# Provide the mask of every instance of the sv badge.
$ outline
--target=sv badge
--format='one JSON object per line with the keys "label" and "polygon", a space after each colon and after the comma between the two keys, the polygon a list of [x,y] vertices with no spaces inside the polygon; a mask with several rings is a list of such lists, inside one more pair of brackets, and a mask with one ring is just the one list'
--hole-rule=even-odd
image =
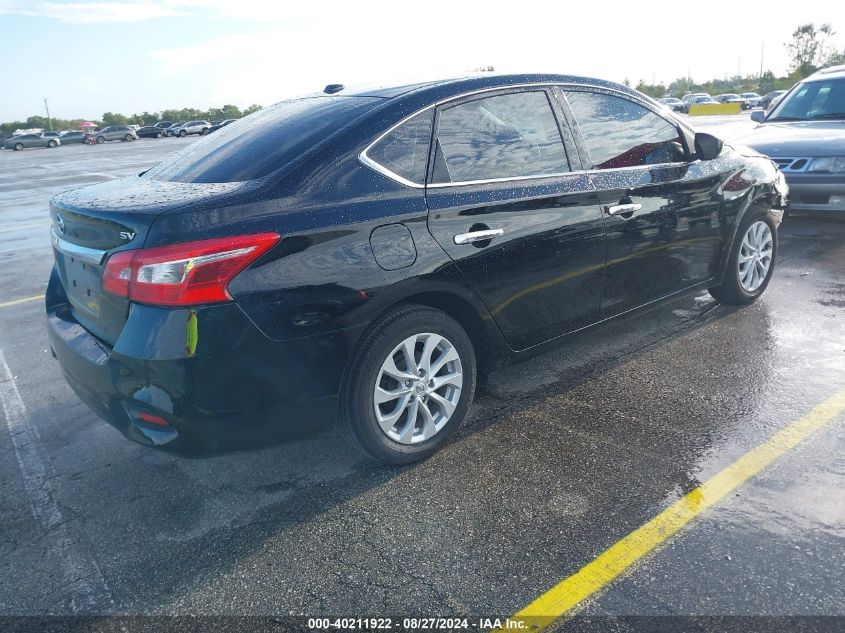
{"label": "sv badge", "polygon": [[121,231],[119,234],[121,238],[125,240],[130,241],[135,237],[136,233],[132,231]]}

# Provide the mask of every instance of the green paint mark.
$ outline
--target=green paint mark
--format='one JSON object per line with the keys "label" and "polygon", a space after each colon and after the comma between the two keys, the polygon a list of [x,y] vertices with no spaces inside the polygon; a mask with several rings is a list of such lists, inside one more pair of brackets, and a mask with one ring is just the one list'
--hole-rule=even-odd
{"label": "green paint mark", "polygon": [[198,341],[198,332],[196,312],[191,309],[187,321],[187,328],[186,351],[188,357],[193,357],[195,354]]}

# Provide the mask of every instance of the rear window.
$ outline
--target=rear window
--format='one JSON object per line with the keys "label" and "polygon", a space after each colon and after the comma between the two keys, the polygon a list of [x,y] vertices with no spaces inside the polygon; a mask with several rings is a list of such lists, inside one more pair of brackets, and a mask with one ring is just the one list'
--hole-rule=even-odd
{"label": "rear window", "polygon": [[226,126],[213,134],[202,138],[149,170],[144,176],[156,180],[201,183],[243,182],[262,178],[281,168],[326,138],[383,101],[378,98],[350,97],[324,97],[320,96],[287,101],[271,106]]}

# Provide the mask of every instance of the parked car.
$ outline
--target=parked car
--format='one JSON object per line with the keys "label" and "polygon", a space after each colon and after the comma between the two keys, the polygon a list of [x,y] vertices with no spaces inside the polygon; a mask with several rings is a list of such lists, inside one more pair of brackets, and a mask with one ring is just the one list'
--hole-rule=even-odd
{"label": "parked car", "polygon": [[690,99],[684,102],[683,106],[681,111],[685,113],[689,113],[691,105],[712,104],[716,104],[720,103],[709,96],[705,95],[700,95],[698,96],[694,96]]}
{"label": "parked car", "polygon": [[751,119],[761,124],[739,141],[768,156],[778,164],[791,189],[790,211],[828,212],[845,213],[845,65],[820,70],[797,84],[766,114],[762,111],[753,111]]}
{"label": "parked car", "polygon": [[176,135],[183,137],[196,134],[199,135],[203,135],[207,134],[211,125],[208,121],[200,120],[193,121],[190,121],[179,127]]}
{"label": "parked car", "polygon": [[166,135],[166,131],[160,127],[154,126],[145,126],[136,131],[137,136],[140,138],[162,138]]}
{"label": "parked car", "polygon": [[134,131],[138,132],[136,131],[142,126],[135,124],[130,124],[126,126],[128,127]]}
{"label": "parked car", "polygon": [[767,93],[764,97],[762,97],[759,104],[764,110],[770,108],[774,100],[784,95],[788,91],[782,90],[778,90]]}
{"label": "parked car", "polygon": [[41,147],[54,148],[62,143],[61,139],[51,136],[45,136],[42,134],[24,134],[17,135],[5,140],[3,146],[6,149],[11,149],[18,151],[28,148],[34,148]]}
{"label": "parked car", "polygon": [[291,100],[266,108],[191,145],[142,174],[70,191],[50,201],[56,262],[45,294],[50,345],[69,382],[84,401],[132,440],[182,453],[229,450],[312,433],[323,418],[336,416],[345,435],[367,454],[390,463],[405,463],[430,455],[460,427],[471,404],[478,374],[533,354],[589,326],[706,289],[721,301],[745,305],[760,297],[771,277],[777,254],[777,230],[788,190],[771,160],[727,146],[711,135],[695,132],[651,100],[619,83],[557,75],[489,75],[357,92],[332,85],[329,93]]}
{"label": "parked car", "polygon": [[161,121],[157,123],[154,126],[165,130],[170,127],[174,123],[171,121]]}
{"label": "parked car", "polygon": [[117,140],[124,141],[128,141],[137,140],[137,135],[135,131],[128,126],[122,125],[106,126],[94,134],[98,143],[104,143],[108,141],[113,141]]}
{"label": "parked car", "polygon": [[208,133],[214,132],[232,123],[238,119],[227,119],[215,125],[213,125],[208,129]]}
{"label": "parked car", "polygon": [[756,108],[760,106],[760,102],[762,98],[758,93],[754,92],[744,92],[740,95],[743,102],[743,109],[751,109]]}
{"label": "parked car", "polygon": [[70,131],[62,134],[61,139],[62,144],[65,144],[86,143],[86,138],[90,136],[87,132],[79,131]]}
{"label": "parked car", "polygon": [[658,100],[663,104],[673,111],[681,111],[684,102],[678,98],[670,97],[665,97]]}
{"label": "parked car", "polygon": [[41,133],[41,136],[45,138],[53,138],[59,141],[60,142],[62,137],[60,132],[56,131],[46,131]]}
{"label": "parked car", "polygon": [[182,127],[183,123],[175,122],[170,125],[170,126],[166,128],[166,136],[178,136],[178,130]]}
{"label": "parked car", "polygon": [[743,101],[739,94],[731,93],[726,93],[724,94],[720,94],[713,98],[716,102],[721,103],[731,103],[738,102],[744,106]]}

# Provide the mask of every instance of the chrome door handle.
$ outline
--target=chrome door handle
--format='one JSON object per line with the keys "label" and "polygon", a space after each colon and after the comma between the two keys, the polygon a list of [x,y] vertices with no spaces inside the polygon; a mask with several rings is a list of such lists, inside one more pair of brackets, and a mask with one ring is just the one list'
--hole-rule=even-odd
{"label": "chrome door handle", "polygon": [[608,206],[607,209],[607,213],[610,215],[617,215],[634,212],[640,210],[642,207],[642,205],[638,203],[631,203],[627,204],[623,204]]}
{"label": "chrome door handle", "polygon": [[504,234],[504,229],[487,229],[489,230],[484,230],[469,232],[457,235],[454,238],[454,244],[461,245],[476,242],[489,240]]}

